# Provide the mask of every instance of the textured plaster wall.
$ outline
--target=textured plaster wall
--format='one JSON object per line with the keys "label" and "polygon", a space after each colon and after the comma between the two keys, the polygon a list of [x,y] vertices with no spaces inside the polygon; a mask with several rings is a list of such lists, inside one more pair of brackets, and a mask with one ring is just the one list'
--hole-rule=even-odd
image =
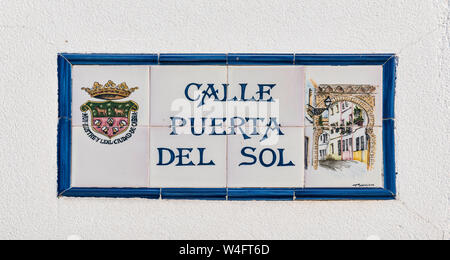
{"label": "textured plaster wall", "polygon": [[[448,0],[308,0],[258,1],[254,0],[136,1],[82,0],[24,1],[0,0],[0,121],[2,128],[0,135],[0,239],[65,239],[70,236],[86,239],[300,239],[364,239],[368,238],[395,239],[449,239],[449,150],[450,102],[449,4]],[[135,199],[56,199],[57,70],[56,57],[57,52],[151,53],[156,52],[258,52],[351,53],[393,52],[399,55],[396,103],[396,132],[399,199],[394,201],[276,202],[159,201]]]}

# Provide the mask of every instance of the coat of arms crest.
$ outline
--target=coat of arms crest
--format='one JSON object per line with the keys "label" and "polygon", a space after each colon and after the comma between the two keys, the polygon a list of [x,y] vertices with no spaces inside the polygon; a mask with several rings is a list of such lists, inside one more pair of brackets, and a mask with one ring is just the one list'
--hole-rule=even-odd
{"label": "coat of arms crest", "polygon": [[138,104],[131,100],[122,102],[117,102],[116,100],[124,99],[130,96],[139,87],[129,88],[125,82],[118,85],[111,81],[109,81],[104,85],[102,85],[97,82],[95,82],[92,88],[83,88],[91,97],[106,101],[89,101],[81,106],[81,111],[84,112],[90,111],[91,117],[91,127],[96,132],[111,139],[125,132],[129,128],[131,113],[136,112],[139,108]]}

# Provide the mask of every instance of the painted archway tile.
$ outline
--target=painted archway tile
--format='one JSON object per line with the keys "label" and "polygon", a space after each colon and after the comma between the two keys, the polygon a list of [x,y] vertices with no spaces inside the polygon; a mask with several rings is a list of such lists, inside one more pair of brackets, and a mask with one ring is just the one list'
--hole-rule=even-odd
{"label": "painted archway tile", "polygon": [[307,81],[305,87],[305,120],[306,124],[305,135],[305,187],[382,187],[382,155],[381,116],[382,70],[381,66],[351,67],[329,67],[307,67],[306,74]]}

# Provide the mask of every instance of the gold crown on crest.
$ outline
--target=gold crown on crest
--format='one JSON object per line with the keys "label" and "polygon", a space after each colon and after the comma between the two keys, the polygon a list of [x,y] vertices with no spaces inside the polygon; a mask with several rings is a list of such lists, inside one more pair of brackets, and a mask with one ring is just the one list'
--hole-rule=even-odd
{"label": "gold crown on crest", "polygon": [[95,82],[92,88],[93,89],[86,88],[82,88],[82,90],[84,90],[92,97],[100,99],[109,100],[116,100],[126,98],[131,95],[134,91],[138,89],[138,87],[133,88],[129,88],[125,82],[121,83],[122,84],[116,85],[113,81],[109,80],[105,85],[102,85],[97,82]]}

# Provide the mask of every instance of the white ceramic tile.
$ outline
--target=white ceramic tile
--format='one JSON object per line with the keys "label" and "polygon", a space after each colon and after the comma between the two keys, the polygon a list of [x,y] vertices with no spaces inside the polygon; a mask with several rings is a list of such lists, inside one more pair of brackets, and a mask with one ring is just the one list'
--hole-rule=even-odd
{"label": "white ceramic tile", "polygon": [[[149,126],[149,66],[107,66],[75,65],[72,71],[72,122],[73,126],[83,126],[83,113],[81,110],[82,105],[90,101],[96,103],[104,103],[102,104],[113,103],[120,104],[134,102],[138,107],[136,113],[138,126]],[[111,100],[106,100],[101,96],[92,96],[83,89],[92,89],[97,81],[100,85],[105,86],[109,81],[113,82],[117,88],[122,83],[126,83],[129,89],[136,88],[129,96],[119,97],[121,99]],[[102,107],[99,111],[93,111],[87,110],[85,114],[89,115],[88,123],[91,124],[93,123],[91,116],[95,113],[102,117],[106,115],[118,116],[126,118],[129,116],[123,107],[114,107],[110,110],[105,111],[106,107]],[[115,112],[113,108],[117,109]]]}
{"label": "white ceramic tile", "polygon": [[179,135],[170,135],[173,131],[167,127],[152,127],[150,131],[150,183],[151,187],[175,188],[222,188],[226,187],[226,136],[213,136],[209,135],[211,129],[205,129],[205,134],[200,136],[194,136],[190,134],[185,134],[177,132]]}
{"label": "white ceramic tile", "polygon": [[[349,120],[349,116],[354,112],[354,108],[358,107],[362,112],[363,123],[357,123],[367,126],[382,126],[382,66],[307,66],[305,70],[306,71],[305,94],[305,126],[312,126],[314,121],[310,113],[308,113],[308,107],[313,108],[321,108],[325,107],[320,101],[329,96],[333,102],[328,110],[323,111],[322,116],[333,121]],[[372,121],[368,120],[372,117]],[[350,106],[353,109],[349,110]]]}
{"label": "white ceramic tile", "polygon": [[[227,103],[227,114],[229,118],[234,116],[255,118],[256,117],[264,118],[265,121],[270,117],[275,117],[282,126],[304,126],[304,68],[300,66],[230,66],[228,74],[229,88],[229,99],[234,99],[238,101],[231,101]],[[259,126],[267,124],[267,121],[260,122]],[[245,87],[245,92],[242,91]],[[267,102],[270,100],[274,102]]]}
{"label": "white ceramic tile", "polygon": [[[306,127],[305,132],[305,163],[305,186],[309,188],[323,188],[327,187],[344,188],[368,188],[383,187],[383,162],[382,139],[382,127],[373,128],[374,145],[370,145],[371,132],[370,128],[356,126],[347,130],[340,128],[323,128],[317,142],[318,146],[317,155],[317,170],[314,166],[315,157],[314,144],[314,128],[310,127]],[[371,151],[373,151],[374,160],[371,163]]]}
{"label": "white ceramic tile", "polygon": [[[203,100],[204,92],[213,94],[213,90],[217,90],[217,97],[223,100],[224,92],[223,84],[227,83],[227,66],[152,66],[151,69],[151,126],[168,126],[172,124],[171,117],[181,117],[187,119],[194,117],[198,119],[194,121],[195,126],[201,123],[201,117],[217,117],[219,118],[224,116],[226,106],[225,102],[214,102],[215,96]],[[209,84],[213,84],[210,88]],[[197,101],[190,101],[199,99]]]}
{"label": "white ceramic tile", "polygon": [[[284,135],[277,135],[278,131],[269,131],[268,139],[261,142],[263,138],[265,130],[261,130],[261,135],[245,140],[242,135],[230,136],[228,140],[228,187],[232,188],[253,187],[277,187],[281,188],[290,187],[303,187],[304,167],[304,128],[300,127],[288,127],[280,129]],[[256,161],[253,165],[244,165],[241,163],[252,163]]]}
{"label": "white ceramic tile", "polygon": [[72,127],[72,187],[148,187],[149,181],[149,129],[146,127],[131,128],[125,133],[111,139],[93,132],[90,127],[85,128],[81,127]]}

